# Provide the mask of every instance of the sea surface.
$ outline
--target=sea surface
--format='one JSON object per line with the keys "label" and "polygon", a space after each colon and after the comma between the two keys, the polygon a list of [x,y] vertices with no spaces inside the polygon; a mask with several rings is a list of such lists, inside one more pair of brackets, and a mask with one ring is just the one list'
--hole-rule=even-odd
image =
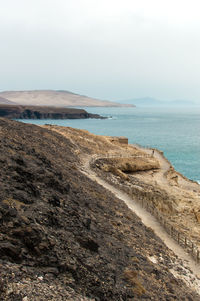
{"label": "sea surface", "polygon": [[164,155],[169,159],[177,171],[188,177],[188,178],[200,182],[200,107],[146,107],[137,107],[135,108],[83,108],[92,113],[96,113],[110,118],[104,120],[98,119],[54,120],[19,120],[27,123],[42,124],[54,124],[88,130],[94,134],[118,136],[125,136],[129,138],[129,143],[136,144],[134,143],[147,147],[154,147],[164,151]]}

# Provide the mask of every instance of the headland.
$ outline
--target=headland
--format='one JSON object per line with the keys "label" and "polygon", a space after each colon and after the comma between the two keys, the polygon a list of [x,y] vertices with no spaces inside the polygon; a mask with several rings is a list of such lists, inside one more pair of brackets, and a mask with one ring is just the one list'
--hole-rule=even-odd
{"label": "headland", "polygon": [[69,108],[62,108],[43,106],[32,106],[10,105],[0,105],[0,117],[2,117],[12,119],[84,119],[91,118],[102,119],[106,118],[97,114],[93,114],[89,113],[83,109]]}

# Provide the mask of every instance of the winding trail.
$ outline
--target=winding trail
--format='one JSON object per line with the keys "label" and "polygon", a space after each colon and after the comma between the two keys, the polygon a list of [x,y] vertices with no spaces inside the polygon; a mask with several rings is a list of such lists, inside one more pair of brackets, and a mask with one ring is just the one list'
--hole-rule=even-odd
{"label": "winding trail", "polygon": [[[190,287],[200,294],[200,265],[197,265],[196,263],[185,250],[168,235],[165,230],[156,219],[156,218],[149,213],[138,203],[130,197],[130,196],[111,185],[104,180],[97,176],[95,172],[90,167],[90,162],[94,158],[85,154],[83,158],[83,165],[79,168],[84,174],[114,194],[118,198],[122,200],[142,221],[146,226],[151,228],[155,233],[166,245],[170,249],[179,257],[175,260],[176,267],[169,269],[176,278],[180,278]],[[160,169],[149,175],[150,181],[156,180],[160,184],[173,188],[170,184],[166,176],[171,167],[170,163],[160,152],[155,149],[153,154],[153,149],[149,149],[136,145],[131,145],[135,148],[151,156],[151,155],[159,161],[160,165]],[[178,181],[179,187],[178,188],[198,191],[200,196],[200,185],[191,182],[175,171],[175,176],[178,176]],[[107,154],[112,153],[116,154],[119,152],[122,156],[127,157],[127,153],[131,154],[130,149],[122,148],[120,150],[118,147],[116,152],[111,149],[107,147]],[[58,127],[54,128],[51,127],[51,129],[70,139],[73,144],[77,148],[76,140],[72,139],[73,135],[63,132],[63,128],[59,131]],[[91,140],[92,145],[97,142],[97,148],[92,149],[97,155],[102,146],[96,141],[87,134],[86,137],[88,144]],[[178,271],[181,270],[184,269],[184,274]],[[179,270],[175,270],[177,266]],[[79,155],[81,152],[77,151]],[[86,143],[86,149],[88,146]]]}
{"label": "winding trail", "polygon": [[[145,152],[146,154],[150,155],[159,161],[160,167],[159,171],[157,171],[157,176],[155,176],[155,177],[159,183],[166,185],[169,185],[167,180],[166,176],[165,176],[170,169],[171,165],[168,161],[158,150],[154,149],[155,150],[142,147],[139,146],[134,144],[134,147]],[[152,154],[153,151],[153,156]]]}
{"label": "winding trail", "polygon": [[[85,158],[82,172],[91,179],[101,185],[108,190],[113,193],[116,197],[120,199],[139,217],[140,217],[145,226],[150,227],[155,233],[166,245],[170,249],[184,262],[182,267],[186,270],[186,274],[185,278],[175,273],[177,278],[180,278],[191,287],[200,295],[200,265],[197,265],[196,263],[184,249],[180,246],[167,234],[165,230],[156,219],[155,217],[148,212],[137,202],[133,200],[130,196],[118,189],[108,183],[101,178],[97,176],[95,172],[90,168],[91,157],[87,157],[89,158]],[[171,165],[164,164],[163,172]],[[155,151],[156,157],[160,155],[159,159],[163,157],[159,153]],[[191,270],[193,274],[194,278],[191,277]]]}
{"label": "winding trail", "polygon": [[165,159],[163,155],[159,154],[161,153],[159,152],[155,149],[151,149],[143,147],[140,147],[134,144],[134,148],[135,147],[140,150],[141,150],[150,155],[152,155],[152,151],[154,151],[153,156],[154,157],[159,160],[160,166],[163,171],[164,172],[168,171],[170,167],[170,163]]}
{"label": "winding trail", "polygon": [[[169,188],[169,182],[166,176],[171,167],[173,170],[171,163],[167,160],[163,154],[156,149],[150,149],[134,144],[133,146],[137,149],[140,150],[144,151],[146,154],[151,155],[152,155],[153,150],[154,150],[153,157],[158,160],[160,165],[160,169],[154,177],[159,184],[167,185]],[[182,189],[190,190],[191,191],[195,190],[200,192],[200,186],[197,182],[189,180],[181,174],[176,171],[175,170],[179,186]]]}

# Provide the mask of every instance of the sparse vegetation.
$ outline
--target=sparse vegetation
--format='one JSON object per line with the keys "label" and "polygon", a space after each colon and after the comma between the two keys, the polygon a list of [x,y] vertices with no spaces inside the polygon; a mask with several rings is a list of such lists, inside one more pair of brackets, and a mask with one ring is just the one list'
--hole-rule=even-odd
{"label": "sparse vegetation", "polygon": [[125,278],[129,283],[134,293],[138,296],[143,296],[141,295],[145,294],[145,289],[141,283],[138,278],[138,272],[131,270],[126,270],[124,273]]}

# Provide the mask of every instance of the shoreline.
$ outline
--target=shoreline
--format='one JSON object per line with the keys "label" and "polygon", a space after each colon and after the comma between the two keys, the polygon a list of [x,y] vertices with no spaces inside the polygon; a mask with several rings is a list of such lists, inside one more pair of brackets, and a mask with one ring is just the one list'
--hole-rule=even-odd
{"label": "shoreline", "polygon": [[169,159],[164,155],[164,151],[161,150],[156,148],[146,147],[136,143],[137,144],[129,144],[137,147],[141,150],[143,150],[149,152],[147,151],[152,151],[154,150],[158,152],[163,158],[163,160],[165,160],[173,169],[179,176],[183,178],[187,181],[192,182],[192,183],[200,185],[200,181],[196,181],[192,179],[190,179],[186,176],[180,172],[175,169],[175,168]]}
{"label": "shoreline", "polygon": [[89,113],[83,109],[68,108],[47,106],[34,106],[12,105],[4,105],[0,104],[0,117],[11,119],[15,119],[36,120],[56,120],[61,119],[59,120],[72,119],[105,119],[107,118],[99,115],[100,114],[95,114]]}

